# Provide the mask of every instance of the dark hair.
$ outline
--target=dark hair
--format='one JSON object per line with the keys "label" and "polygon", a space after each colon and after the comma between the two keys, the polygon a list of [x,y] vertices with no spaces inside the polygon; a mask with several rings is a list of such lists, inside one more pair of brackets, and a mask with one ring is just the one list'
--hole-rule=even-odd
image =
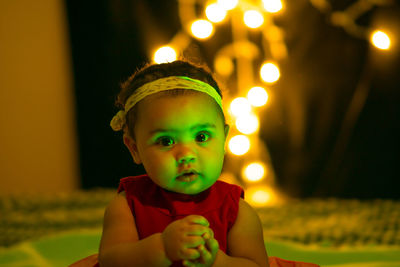
{"label": "dark hair", "polygon": [[[199,65],[183,60],[178,60],[169,63],[153,64],[148,64],[136,72],[131,76],[125,82],[121,84],[121,91],[117,97],[116,104],[119,108],[124,109],[125,102],[133,92],[143,85],[158,79],[171,76],[185,76],[205,82],[212,86],[222,98],[222,94],[220,89],[210,70],[204,65]],[[137,120],[137,111],[135,105],[126,115],[126,129],[131,137],[135,139],[134,132],[135,121]],[[173,93],[178,94],[183,94],[185,90],[178,90],[172,90]],[[225,125],[225,118],[222,111],[223,120]]]}

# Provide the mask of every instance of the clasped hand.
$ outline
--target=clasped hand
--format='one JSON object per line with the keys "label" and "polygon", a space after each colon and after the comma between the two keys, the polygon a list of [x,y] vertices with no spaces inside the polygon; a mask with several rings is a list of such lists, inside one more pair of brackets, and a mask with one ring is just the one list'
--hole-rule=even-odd
{"label": "clasped hand", "polygon": [[198,267],[203,266],[212,266],[219,248],[218,241],[214,237],[213,231],[209,227],[209,222],[203,216],[197,215],[190,215],[182,219],[177,220],[168,225],[163,232],[162,235],[163,242],[167,257],[172,261],[182,260],[185,266],[194,266]]}

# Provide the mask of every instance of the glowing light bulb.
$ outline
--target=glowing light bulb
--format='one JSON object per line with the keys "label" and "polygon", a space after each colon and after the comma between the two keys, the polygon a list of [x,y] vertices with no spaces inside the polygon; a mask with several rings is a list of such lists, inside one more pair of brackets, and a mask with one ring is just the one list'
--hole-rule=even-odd
{"label": "glowing light bulb", "polygon": [[257,28],[261,26],[264,22],[264,18],[262,14],[259,11],[255,10],[249,10],[244,13],[244,17],[243,17],[245,25],[250,28]]}
{"label": "glowing light bulb", "polygon": [[283,5],[281,0],[263,0],[264,9],[268,12],[272,13],[276,13],[283,9]]}
{"label": "glowing light bulb", "polygon": [[223,8],[222,8],[220,4],[214,3],[215,4],[211,4],[206,7],[205,12],[208,19],[213,22],[216,23],[223,21],[226,16],[226,10]]}
{"label": "glowing light bulb", "polygon": [[242,133],[247,134],[251,134],[257,131],[259,127],[259,122],[258,117],[252,114],[245,114],[247,115],[242,115],[237,118],[236,121],[236,128]]}
{"label": "glowing light bulb", "polygon": [[213,26],[209,21],[205,20],[197,20],[193,22],[191,26],[191,29],[193,36],[199,39],[206,39],[212,35],[213,31]]}
{"label": "glowing light bulb", "polygon": [[250,182],[255,182],[259,181],[263,178],[265,177],[265,168],[263,164],[261,163],[255,162],[246,166],[243,171],[243,175],[244,179]]}
{"label": "glowing light bulb", "polygon": [[241,97],[240,97],[233,99],[230,105],[230,109],[231,113],[235,116],[238,116],[248,114],[251,112],[251,106],[247,98]]}
{"label": "glowing light bulb", "polygon": [[177,59],[177,55],[175,50],[172,47],[168,46],[164,46],[158,49],[157,49],[154,55],[153,59],[157,64],[171,62],[176,60]]}
{"label": "glowing light bulb", "polygon": [[376,31],[374,31],[371,36],[371,41],[373,45],[379,49],[384,50],[390,49],[391,41],[389,37],[385,32],[378,30]]}
{"label": "glowing light bulb", "polygon": [[255,204],[256,203],[258,205],[264,205],[270,201],[271,196],[268,191],[262,190],[257,190],[252,194],[251,198]]}
{"label": "glowing light bulb", "polygon": [[230,150],[234,155],[239,155],[237,156],[243,155],[248,152],[248,151],[250,148],[250,141],[247,136],[241,135],[236,135],[229,140],[228,146]]}
{"label": "glowing light bulb", "polygon": [[220,5],[223,9],[227,10],[231,10],[235,8],[237,6],[238,2],[238,0],[218,0],[218,5]]}
{"label": "glowing light bulb", "polygon": [[280,72],[278,67],[273,63],[267,63],[263,64],[260,70],[260,73],[262,80],[266,81],[264,82],[272,83],[276,82],[279,78],[280,76]]}
{"label": "glowing light bulb", "polygon": [[276,200],[276,197],[274,192],[271,188],[263,186],[264,187],[258,186],[253,186],[255,187],[251,187],[246,190],[246,194],[248,197],[249,203],[253,206],[257,207],[261,207],[266,206],[272,203]]}
{"label": "glowing light bulb", "polygon": [[269,97],[268,94],[264,88],[257,86],[256,87],[252,87],[249,91],[247,95],[247,99],[248,99],[251,105],[258,107],[265,105],[267,102]]}

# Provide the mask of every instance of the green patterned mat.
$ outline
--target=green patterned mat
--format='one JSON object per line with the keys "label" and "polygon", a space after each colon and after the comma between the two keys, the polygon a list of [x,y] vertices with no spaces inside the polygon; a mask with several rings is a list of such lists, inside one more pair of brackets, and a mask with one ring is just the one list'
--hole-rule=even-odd
{"label": "green patterned mat", "polygon": [[[40,267],[67,266],[72,263],[89,255],[96,253],[99,244],[101,233],[101,229],[93,230],[77,230],[60,233],[29,242],[23,242],[8,248],[0,248],[0,266],[15,267]],[[337,248],[323,248],[312,246],[307,246],[290,242],[271,241],[266,243],[266,247],[270,256],[276,256],[284,259],[316,263],[322,266],[341,267],[391,267],[400,266],[400,248],[371,248],[373,247],[339,249]]]}

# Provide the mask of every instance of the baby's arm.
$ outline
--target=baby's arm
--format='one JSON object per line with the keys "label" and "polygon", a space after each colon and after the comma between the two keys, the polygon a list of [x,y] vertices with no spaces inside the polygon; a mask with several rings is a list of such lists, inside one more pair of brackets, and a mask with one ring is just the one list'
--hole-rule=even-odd
{"label": "baby's arm", "polygon": [[[204,243],[204,241],[201,235],[211,230],[208,227],[201,225],[202,221],[198,216],[189,216],[181,220],[176,221],[168,226],[163,233],[157,233],[141,240],[139,240],[134,217],[132,215],[130,209],[124,196],[118,195],[110,203],[105,212],[103,230],[99,253],[99,260],[100,266],[170,266],[172,260],[181,259],[194,259],[200,255],[197,251],[193,251],[190,249]],[[192,235],[200,235],[198,237]]]}
{"label": "baby's arm", "polygon": [[269,266],[268,259],[263,238],[263,232],[261,222],[255,210],[247,203],[244,200],[240,199],[239,204],[239,209],[236,221],[229,233],[227,241],[228,243],[228,255],[219,249],[216,259],[213,266],[260,266],[267,267]]}
{"label": "baby's arm", "polygon": [[106,209],[104,216],[103,232],[100,245],[99,254],[99,262],[100,266],[142,266],[147,265],[169,266],[171,263],[165,254],[161,237],[161,234],[151,236],[143,241],[139,244],[138,239],[139,241],[134,218],[131,213],[130,209],[124,196],[120,194],[115,197],[110,203]]}

